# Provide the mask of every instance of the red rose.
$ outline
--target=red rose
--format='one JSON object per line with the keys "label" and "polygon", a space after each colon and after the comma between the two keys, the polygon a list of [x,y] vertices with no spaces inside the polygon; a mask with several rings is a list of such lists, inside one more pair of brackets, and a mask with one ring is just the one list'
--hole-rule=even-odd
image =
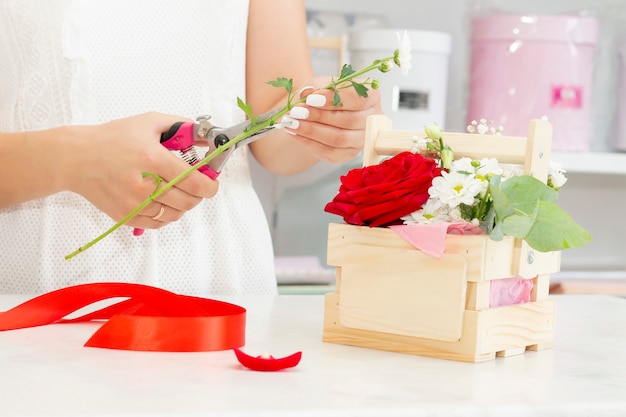
{"label": "red rose", "polygon": [[341,177],[341,186],[336,197],[326,205],[325,211],[342,216],[346,223],[358,225],[368,225],[372,227],[384,226],[398,222],[400,218],[420,209],[429,197],[428,190],[431,185],[433,178],[441,175],[441,170],[433,159],[425,158],[421,155],[408,152],[403,152],[377,165],[350,170],[346,175]]}

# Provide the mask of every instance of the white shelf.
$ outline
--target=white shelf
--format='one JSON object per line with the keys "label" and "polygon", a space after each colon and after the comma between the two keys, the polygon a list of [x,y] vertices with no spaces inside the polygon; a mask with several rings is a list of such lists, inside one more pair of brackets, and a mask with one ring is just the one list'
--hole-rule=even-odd
{"label": "white shelf", "polygon": [[626,175],[626,153],[592,152],[571,153],[563,152],[554,152],[552,155],[552,160],[561,164],[567,173],[611,174],[616,175]]}

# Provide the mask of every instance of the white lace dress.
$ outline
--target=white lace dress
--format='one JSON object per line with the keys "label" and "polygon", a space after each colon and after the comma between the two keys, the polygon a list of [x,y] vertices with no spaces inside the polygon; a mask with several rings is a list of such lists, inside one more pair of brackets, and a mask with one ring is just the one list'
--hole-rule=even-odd
{"label": "white lace dress", "polygon": [[[211,114],[215,124],[226,126],[243,120],[244,114],[236,105],[236,97],[245,98],[245,44],[248,0],[107,0],[0,0],[0,132],[34,130],[69,124],[91,124],[153,110],[194,118],[201,114]],[[276,293],[272,244],[262,207],[252,187],[245,149],[237,151],[220,177],[220,188],[216,197],[203,202],[178,221],[158,230],[147,230],[141,237],[134,237],[130,227],[123,227],[90,249],[69,261],[64,256],[108,229],[114,222],[78,195],[67,192],[0,210],[0,293],[39,293],[84,282],[118,281],[145,283],[189,295]]]}

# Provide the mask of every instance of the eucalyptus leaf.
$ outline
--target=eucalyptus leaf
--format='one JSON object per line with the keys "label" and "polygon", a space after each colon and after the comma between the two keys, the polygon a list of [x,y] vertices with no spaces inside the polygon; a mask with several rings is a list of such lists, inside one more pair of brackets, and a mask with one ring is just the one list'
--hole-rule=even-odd
{"label": "eucalyptus leaf", "polygon": [[495,211],[492,206],[487,212],[482,220],[480,220],[480,228],[486,232],[484,233],[491,234],[494,228],[495,220]]}
{"label": "eucalyptus leaf", "polygon": [[535,205],[534,210],[530,213],[518,211],[517,210],[512,214],[505,217],[499,222],[502,226],[502,233],[519,238],[525,238],[533,227],[537,219],[539,208],[539,201],[537,201]]}
{"label": "eucalyptus leaf", "polygon": [[570,216],[555,203],[558,197],[557,191],[533,177],[525,175],[513,177],[503,181],[498,177],[493,177],[490,182],[489,190],[491,194],[495,216],[495,223],[489,237],[495,240],[501,240],[505,234],[524,239],[533,249],[543,252],[554,251],[583,246],[591,241],[591,235],[573,220]]}
{"label": "eucalyptus leaf", "polygon": [[490,234],[490,237],[492,240],[499,241],[503,240],[504,236],[503,232],[502,231],[501,223],[498,223],[494,225],[493,229]]}
{"label": "eucalyptus leaf", "polygon": [[537,216],[532,228],[524,238],[530,246],[535,249],[543,252],[580,247],[588,243],[592,240],[591,234],[577,223],[570,215],[553,202],[539,202],[539,204]]}
{"label": "eucalyptus leaf", "polygon": [[503,219],[510,215],[514,213],[514,207],[508,196],[499,186],[500,182],[500,176],[494,176],[490,181],[489,191],[491,195],[493,204],[492,205],[495,212],[495,220]]}
{"label": "eucalyptus leaf", "polygon": [[527,175],[511,177],[505,181],[502,181],[499,188],[504,192],[515,209],[527,213],[533,212],[538,201],[556,202],[559,194],[553,189],[537,179]]}

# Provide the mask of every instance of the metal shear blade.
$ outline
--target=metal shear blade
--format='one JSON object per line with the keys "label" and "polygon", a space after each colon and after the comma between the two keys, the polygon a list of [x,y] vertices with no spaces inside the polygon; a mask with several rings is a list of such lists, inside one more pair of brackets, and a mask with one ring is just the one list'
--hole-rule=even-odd
{"label": "metal shear blade", "polygon": [[[205,157],[219,148],[253,127],[250,120],[227,128],[213,126],[209,121],[210,116],[203,116],[198,118],[197,122],[194,126],[194,135],[198,143],[206,143],[209,150],[205,153]],[[230,157],[236,149],[246,145],[261,138],[278,127],[278,123],[261,129],[231,146],[222,153],[209,161],[207,165],[216,173],[219,174]],[[255,122],[256,124],[265,122],[277,114],[281,109],[278,109],[259,115]]]}

